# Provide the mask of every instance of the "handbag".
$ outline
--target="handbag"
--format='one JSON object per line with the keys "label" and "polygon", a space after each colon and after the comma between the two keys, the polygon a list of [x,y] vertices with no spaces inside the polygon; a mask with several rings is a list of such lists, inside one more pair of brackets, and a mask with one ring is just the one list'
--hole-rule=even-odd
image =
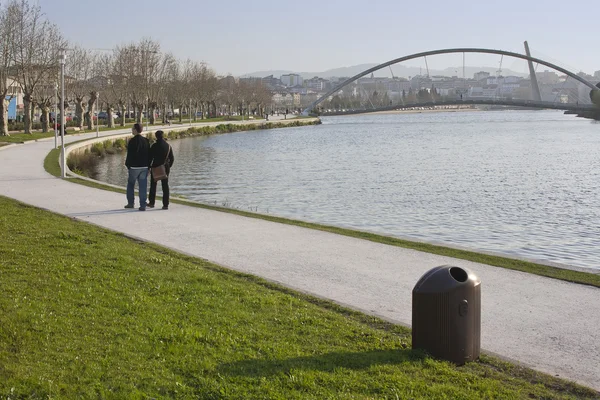
{"label": "handbag", "polygon": [[157,182],[161,180],[169,178],[168,177],[166,169],[166,165],[168,162],[171,149],[171,145],[169,147],[165,160],[164,164],[154,167],[153,166],[151,170],[153,179],[156,183]]}

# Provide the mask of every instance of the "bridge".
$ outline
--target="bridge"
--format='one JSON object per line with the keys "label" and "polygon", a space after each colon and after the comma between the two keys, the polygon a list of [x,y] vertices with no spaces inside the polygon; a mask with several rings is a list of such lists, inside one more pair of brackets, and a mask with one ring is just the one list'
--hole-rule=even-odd
{"label": "bridge", "polygon": [[315,110],[318,105],[344,88],[361,78],[378,70],[406,61],[424,57],[427,65],[426,57],[436,55],[458,53],[463,53],[463,68],[464,66],[464,53],[492,54],[510,57],[527,61],[529,65],[533,100],[485,99],[476,99],[470,98],[455,101],[449,100],[429,103],[410,104],[399,104],[382,107],[378,109],[365,110],[361,112],[369,112],[381,110],[389,110],[413,107],[426,107],[434,105],[479,104],[487,104],[539,108],[545,108],[566,110],[576,112],[588,112],[597,109],[591,102],[587,104],[541,101],[539,88],[532,63],[545,66],[561,73],[583,85],[589,89],[590,99],[600,105],[600,90],[592,83],[575,73],[550,62],[531,56],[527,42],[525,42],[526,54],[523,54],[501,50],[481,48],[456,48],[435,50],[412,54],[388,61],[366,70],[344,81],[330,90],[304,109],[303,114],[307,115]]}
{"label": "bridge", "polygon": [[581,104],[583,105],[555,102],[528,100],[488,99],[465,99],[463,100],[457,99],[455,100],[446,100],[399,104],[368,109],[368,108],[336,110],[321,112],[320,115],[345,115],[400,110],[414,108],[430,108],[448,106],[479,105],[486,105],[514,107],[562,110],[574,113],[582,113],[599,111],[598,107],[592,104]]}

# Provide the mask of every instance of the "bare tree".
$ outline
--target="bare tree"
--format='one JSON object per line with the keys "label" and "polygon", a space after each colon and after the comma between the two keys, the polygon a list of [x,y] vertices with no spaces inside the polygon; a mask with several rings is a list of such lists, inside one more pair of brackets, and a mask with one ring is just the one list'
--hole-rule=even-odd
{"label": "bare tree", "polygon": [[171,68],[176,62],[176,60],[172,54],[161,54],[156,54],[149,70],[149,76],[147,88],[148,106],[150,114],[149,117],[150,124],[155,124],[155,112],[159,107],[160,105],[164,105],[165,94],[170,80],[169,75]]}
{"label": "bare tree", "polygon": [[205,119],[209,113],[210,103],[215,100],[217,89],[217,80],[213,71],[204,63],[193,62],[190,71],[190,84],[192,101],[195,108],[194,116],[194,120],[196,120],[197,111],[201,111],[202,119]]}
{"label": "bare tree", "polygon": [[[137,43],[130,44],[118,49],[122,54],[123,60],[123,71],[126,81],[127,92],[132,104],[136,110],[136,118],[138,123],[142,122],[143,111],[150,102],[152,100],[156,103],[156,94],[155,86],[159,79],[161,67],[161,61],[163,57],[160,52],[160,44],[150,39],[146,38]],[[150,95],[155,95],[155,98],[151,99]]]}
{"label": "bare tree", "polygon": [[[48,70],[43,80],[35,88],[33,95],[34,102],[32,103],[38,106],[41,112],[40,119],[43,132],[49,132],[50,110],[57,100],[58,76],[58,69],[57,67],[52,70]],[[35,107],[31,107],[32,112]]]}
{"label": "bare tree", "polygon": [[75,104],[75,118],[80,129],[83,128],[84,120],[85,103],[90,91],[90,81],[93,76],[93,55],[89,50],[79,47],[74,47],[69,53],[66,65],[65,78],[66,93],[65,97],[72,100]]}
{"label": "bare tree", "polygon": [[234,105],[239,105],[241,109],[241,101],[238,101],[239,97],[239,90],[238,85],[233,76],[228,76],[219,80],[219,102],[225,106],[226,113],[231,116],[233,109],[232,111]]}
{"label": "bare tree", "polygon": [[12,52],[14,48],[12,44],[14,40],[14,19],[6,7],[0,8],[0,98],[0,136],[9,136],[8,125],[8,106],[13,97],[13,93],[9,93],[11,85],[11,75],[13,62],[14,58]]}
{"label": "bare tree", "polygon": [[31,113],[34,92],[37,86],[50,76],[49,71],[56,67],[59,50],[66,47],[66,42],[63,38],[57,26],[44,19],[40,6],[29,4],[28,0],[13,0],[8,3],[7,10],[10,14],[10,18],[14,18],[14,38],[12,42],[14,62],[16,77],[23,91],[25,133],[31,133],[32,122]]}
{"label": "bare tree", "polygon": [[133,64],[134,60],[130,47],[117,47],[107,62],[107,66],[109,74],[108,89],[110,95],[114,100],[120,114],[120,125],[125,127],[126,112],[130,97],[129,92],[130,77],[133,72]]}

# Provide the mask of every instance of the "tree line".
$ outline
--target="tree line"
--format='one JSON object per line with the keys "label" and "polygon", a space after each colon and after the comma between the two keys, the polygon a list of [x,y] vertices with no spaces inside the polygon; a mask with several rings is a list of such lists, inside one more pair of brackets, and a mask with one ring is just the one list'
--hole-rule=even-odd
{"label": "tree line", "polygon": [[[23,121],[25,133],[31,133],[35,114],[38,109],[42,131],[50,131],[51,111],[57,101],[62,101],[73,114],[77,126],[93,129],[95,112],[104,111],[108,127],[124,126],[127,114],[140,123],[145,112],[150,124],[156,123],[155,118],[158,113],[165,123],[170,111],[179,110],[179,119],[184,111],[196,119],[219,115],[246,114],[253,112],[263,115],[272,98],[271,92],[258,81],[246,82],[229,77],[221,78],[204,62],[177,59],[172,53],[163,51],[159,43],[151,38],[145,38],[107,50],[89,49],[70,43],[61,32],[57,25],[47,19],[40,6],[28,0],[10,0],[0,4],[0,135],[9,135],[8,106],[18,89],[23,95]],[[60,98],[59,81],[60,72],[59,57],[62,51],[66,53],[64,99]]]}

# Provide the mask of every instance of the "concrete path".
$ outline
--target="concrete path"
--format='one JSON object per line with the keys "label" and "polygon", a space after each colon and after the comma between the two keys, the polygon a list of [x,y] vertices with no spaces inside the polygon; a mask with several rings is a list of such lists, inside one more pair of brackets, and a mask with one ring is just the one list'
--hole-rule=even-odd
{"label": "concrete path", "polygon": [[[156,209],[144,212],[124,210],[125,195],[87,187],[52,177],[44,171],[42,162],[53,145],[53,139],[8,148],[0,148],[0,194],[39,207],[86,221],[149,241],[158,239],[150,232],[168,232],[161,236],[161,243],[176,250],[206,259],[230,268],[264,277],[290,287],[319,296],[404,324],[411,323],[411,291],[419,276],[434,266],[449,264],[469,268],[482,279],[482,348],[556,376],[564,377],[600,391],[600,289],[474,263],[308,229],[175,204],[167,211]],[[96,136],[90,135],[67,137],[69,141]],[[176,164],[172,173],[178,174]]]}

